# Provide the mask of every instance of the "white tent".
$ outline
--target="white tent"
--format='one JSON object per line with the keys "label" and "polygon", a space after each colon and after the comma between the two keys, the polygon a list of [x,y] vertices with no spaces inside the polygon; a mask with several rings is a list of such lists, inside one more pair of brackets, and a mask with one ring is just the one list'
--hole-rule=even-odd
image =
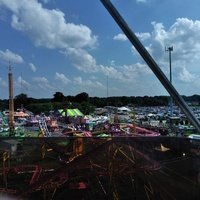
{"label": "white tent", "polygon": [[118,108],[118,111],[125,112],[131,112],[131,109],[130,109],[126,107],[122,107]]}

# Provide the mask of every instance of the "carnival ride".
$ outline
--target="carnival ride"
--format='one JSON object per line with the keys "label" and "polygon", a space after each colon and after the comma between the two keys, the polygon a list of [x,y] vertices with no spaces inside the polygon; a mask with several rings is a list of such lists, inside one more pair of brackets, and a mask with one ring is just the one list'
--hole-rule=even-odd
{"label": "carnival ride", "polygon": [[3,127],[4,126],[7,125],[8,127],[8,121],[4,114],[2,113],[4,112],[0,112],[0,118],[2,122]]}
{"label": "carnival ride", "polygon": [[41,119],[38,121],[40,130],[45,137],[50,137],[51,135],[51,134],[47,127],[46,121],[42,118],[43,119]]}
{"label": "carnival ride", "polygon": [[[168,143],[161,137],[150,137],[145,140],[141,137],[114,137],[110,138],[74,137],[66,138],[34,138],[24,139],[20,142],[24,149],[13,153],[8,154],[2,153],[3,166],[0,170],[0,183],[1,193],[8,193],[20,199],[62,199],[61,196],[70,195],[69,199],[131,199],[129,198],[138,199],[174,199],[182,197],[199,197],[199,187],[200,182],[187,173],[192,170],[195,172],[197,166],[194,161],[198,157],[194,157],[194,153],[191,153],[192,146],[188,140],[182,141],[184,144],[177,143],[179,146],[179,150],[158,151],[157,147],[161,144],[168,146],[173,141],[169,139]],[[180,190],[184,187],[188,189],[183,194],[174,192],[175,189]],[[180,168],[184,164],[184,169]]]}

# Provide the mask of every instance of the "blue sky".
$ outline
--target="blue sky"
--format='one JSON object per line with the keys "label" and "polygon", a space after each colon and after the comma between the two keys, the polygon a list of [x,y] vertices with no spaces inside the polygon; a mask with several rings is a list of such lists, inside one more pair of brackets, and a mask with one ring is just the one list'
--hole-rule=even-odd
{"label": "blue sky", "polygon": [[[143,96],[168,95],[164,88],[141,58],[104,7],[99,0],[0,0],[0,99],[8,98],[8,65],[10,60],[12,68],[14,80],[14,96],[24,93],[33,98],[52,98],[55,92],[61,92],[65,95],[75,95],[81,92],[86,92],[91,96],[107,97],[107,87],[108,89],[108,96]],[[199,94],[200,82],[200,25],[199,0],[122,0],[112,0],[112,2],[149,52],[167,77],[169,77],[169,53],[165,51],[165,47],[173,46],[172,59],[172,78],[173,84],[177,90],[182,95],[188,95]]]}

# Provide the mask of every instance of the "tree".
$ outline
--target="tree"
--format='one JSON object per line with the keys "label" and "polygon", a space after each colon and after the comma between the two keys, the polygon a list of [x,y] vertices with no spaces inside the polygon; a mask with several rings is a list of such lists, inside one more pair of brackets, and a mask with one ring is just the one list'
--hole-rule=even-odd
{"label": "tree", "polygon": [[28,98],[26,94],[20,93],[22,94],[20,94],[16,96],[15,96],[14,100],[15,108],[19,108],[23,106],[24,107],[26,107],[28,104]]}
{"label": "tree", "polygon": [[53,96],[55,97],[51,100],[54,102],[63,102],[67,99],[66,98],[63,94],[63,93],[60,92],[56,92]]}
{"label": "tree", "polygon": [[86,115],[93,113],[94,111],[94,106],[88,102],[83,102],[80,104],[80,108],[81,112],[85,114],[85,115],[88,114]]}
{"label": "tree", "polygon": [[29,104],[27,107],[27,109],[34,113],[35,114],[39,114],[43,113],[48,114],[50,113],[48,112],[52,110],[52,106],[51,102],[47,103],[37,103]]}
{"label": "tree", "polygon": [[75,97],[75,101],[79,103],[86,102],[88,102],[89,98],[89,95],[85,92],[84,92],[77,94]]}

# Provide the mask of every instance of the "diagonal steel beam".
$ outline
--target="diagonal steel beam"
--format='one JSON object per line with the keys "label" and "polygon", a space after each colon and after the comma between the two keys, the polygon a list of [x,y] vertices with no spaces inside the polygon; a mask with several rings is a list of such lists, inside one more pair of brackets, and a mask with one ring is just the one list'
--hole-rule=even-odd
{"label": "diagonal steel beam", "polygon": [[197,130],[200,134],[200,124],[198,120],[194,115],[186,103],[173,86],[169,81],[165,75],[161,70],[157,64],[145,48],[134,33],[129,27],[128,25],[122,17],[114,6],[110,1],[111,0],[100,0],[104,6],[108,11],[122,30],[132,44],[136,49],[147,64],[151,69],[156,76],[174,100],[179,107],[180,107],[183,112],[188,118],[189,120]]}

